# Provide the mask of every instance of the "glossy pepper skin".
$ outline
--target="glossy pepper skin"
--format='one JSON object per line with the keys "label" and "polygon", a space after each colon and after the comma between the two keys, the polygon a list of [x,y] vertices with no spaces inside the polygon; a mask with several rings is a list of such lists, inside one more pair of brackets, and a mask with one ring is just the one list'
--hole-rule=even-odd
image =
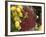
{"label": "glossy pepper skin", "polygon": [[23,19],[21,25],[21,31],[25,31],[32,30],[33,27],[35,27],[36,21],[36,15],[34,11],[33,7],[24,7],[23,10],[24,8],[23,13],[25,17],[27,12],[28,14],[27,15],[28,17]]}

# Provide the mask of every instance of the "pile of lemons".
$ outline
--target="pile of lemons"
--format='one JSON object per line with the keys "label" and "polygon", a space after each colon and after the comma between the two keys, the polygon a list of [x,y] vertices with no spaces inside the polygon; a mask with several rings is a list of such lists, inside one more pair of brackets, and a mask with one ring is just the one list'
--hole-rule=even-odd
{"label": "pile of lemons", "polygon": [[15,25],[16,29],[20,30],[21,28],[20,24],[21,22],[20,16],[21,17],[23,17],[22,10],[23,10],[23,6],[19,6],[21,5],[17,6],[11,6],[10,11],[11,9],[12,15],[14,17],[12,17],[15,22]]}

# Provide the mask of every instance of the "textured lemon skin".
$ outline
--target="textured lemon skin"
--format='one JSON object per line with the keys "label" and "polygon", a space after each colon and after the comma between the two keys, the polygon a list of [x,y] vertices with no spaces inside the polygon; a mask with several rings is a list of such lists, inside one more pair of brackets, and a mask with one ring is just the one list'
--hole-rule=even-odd
{"label": "textured lemon skin", "polygon": [[21,11],[22,11],[23,7],[21,6],[13,6],[9,9],[11,9],[14,22],[15,22],[14,25],[17,30],[20,30],[21,28],[20,24],[21,22],[20,16],[21,17],[23,17],[23,15]]}
{"label": "textured lemon skin", "polygon": [[23,18],[23,15],[20,8],[18,7],[16,10],[21,18],[22,16]]}
{"label": "textured lemon skin", "polygon": [[15,26],[19,31],[21,28],[19,21],[17,21],[15,22]]}
{"label": "textured lemon skin", "polygon": [[21,9],[23,9],[23,6],[19,5],[18,7]]}
{"label": "textured lemon skin", "polygon": [[11,9],[11,11],[15,11],[16,10],[16,6],[12,6]]}
{"label": "textured lemon skin", "polygon": [[15,10],[17,10],[17,12],[21,12],[21,9],[19,7]]}

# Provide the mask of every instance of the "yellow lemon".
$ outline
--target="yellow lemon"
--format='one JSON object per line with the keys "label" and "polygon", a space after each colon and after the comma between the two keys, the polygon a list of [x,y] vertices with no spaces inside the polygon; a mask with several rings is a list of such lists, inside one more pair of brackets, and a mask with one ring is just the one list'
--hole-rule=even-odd
{"label": "yellow lemon", "polygon": [[12,12],[13,17],[16,16],[17,16],[17,12],[15,11],[16,12]]}
{"label": "yellow lemon", "polygon": [[20,24],[19,25],[19,21],[16,21],[15,23],[15,27],[17,27],[18,28]]}
{"label": "yellow lemon", "polygon": [[18,7],[16,10],[18,13],[21,12],[21,9]]}
{"label": "yellow lemon", "polygon": [[11,9],[13,11],[17,10],[16,9],[16,6],[12,6]]}
{"label": "yellow lemon", "polygon": [[18,7],[21,9],[23,9],[23,6],[19,5]]}
{"label": "yellow lemon", "polygon": [[23,15],[20,8],[19,7],[16,9],[20,17],[23,17]]}
{"label": "yellow lemon", "polygon": [[17,16],[15,16],[14,19],[14,21],[19,21],[21,19]]}
{"label": "yellow lemon", "polygon": [[18,30],[22,29],[21,28],[21,26],[19,26]]}
{"label": "yellow lemon", "polygon": [[21,29],[19,21],[16,21],[15,23],[15,27],[18,29]]}
{"label": "yellow lemon", "polygon": [[20,12],[18,13],[20,17],[24,17],[23,16],[22,12]]}

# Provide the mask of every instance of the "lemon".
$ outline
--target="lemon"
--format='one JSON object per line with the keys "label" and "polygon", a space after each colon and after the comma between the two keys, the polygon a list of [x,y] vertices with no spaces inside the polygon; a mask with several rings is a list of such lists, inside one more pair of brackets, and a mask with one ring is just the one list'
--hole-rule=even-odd
{"label": "lemon", "polygon": [[19,21],[20,20],[19,16],[15,16],[14,19],[14,21]]}
{"label": "lemon", "polygon": [[15,11],[16,10],[16,6],[12,6],[11,9],[11,11]]}
{"label": "lemon", "polygon": [[18,7],[21,9],[23,9],[23,6],[19,5]]}
{"label": "lemon", "polygon": [[18,13],[20,17],[24,17],[23,16],[22,12],[20,12]]}
{"label": "lemon", "polygon": [[21,26],[19,26],[18,30],[22,29],[21,28]]}
{"label": "lemon", "polygon": [[18,6],[16,10],[18,13],[21,12],[21,10]]}
{"label": "lemon", "polygon": [[20,26],[19,25],[19,21],[16,21],[15,24],[16,27]]}
{"label": "lemon", "polygon": [[16,16],[17,16],[17,12],[15,11],[16,12],[12,12],[13,17]]}
{"label": "lemon", "polygon": [[15,24],[15,26],[18,30],[21,29],[19,21],[16,21]]}

